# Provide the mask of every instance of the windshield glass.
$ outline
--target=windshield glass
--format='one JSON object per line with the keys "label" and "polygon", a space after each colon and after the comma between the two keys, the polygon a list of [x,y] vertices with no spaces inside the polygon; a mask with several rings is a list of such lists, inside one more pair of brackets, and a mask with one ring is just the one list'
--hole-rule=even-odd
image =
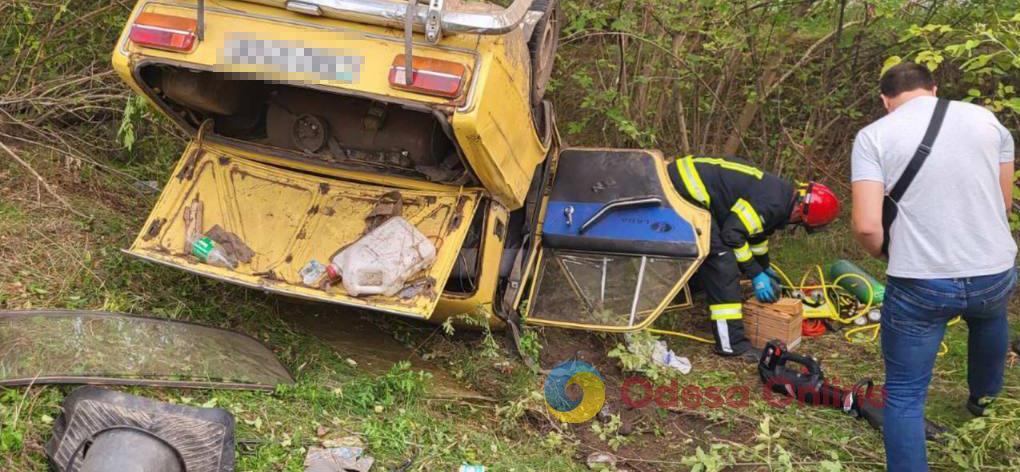
{"label": "windshield glass", "polygon": [[116,384],[230,388],[274,388],[278,384],[292,383],[293,379],[287,370],[262,343],[241,333],[179,321],[123,314],[83,311],[0,311],[0,386],[52,383]]}

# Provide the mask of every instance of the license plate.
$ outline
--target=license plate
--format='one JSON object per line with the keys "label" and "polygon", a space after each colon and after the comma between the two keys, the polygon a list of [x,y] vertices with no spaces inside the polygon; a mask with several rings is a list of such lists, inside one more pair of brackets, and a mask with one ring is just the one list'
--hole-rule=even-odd
{"label": "license plate", "polygon": [[[268,73],[270,79],[283,80],[299,79],[337,81],[347,83],[356,83],[359,79],[364,57],[344,49],[322,48],[306,46],[302,41],[261,39],[245,34],[237,34],[226,37],[221,56],[221,68],[228,72],[247,72]],[[272,74],[286,74],[286,77],[277,77]]]}

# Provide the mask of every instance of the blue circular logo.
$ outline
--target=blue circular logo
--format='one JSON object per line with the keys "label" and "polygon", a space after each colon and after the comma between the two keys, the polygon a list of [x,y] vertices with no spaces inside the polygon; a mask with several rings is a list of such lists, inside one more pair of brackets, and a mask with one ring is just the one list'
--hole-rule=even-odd
{"label": "blue circular logo", "polygon": [[[585,362],[577,360],[571,360],[559,363],[551,370],[544,383],[544,394],[548,409],[552,415],[561,421],[569,423],[580,423],[590,420],[600,411],[605,402],[605,390],[604,379],[596,368]],[[572,399],[568,392],[568,388],[573,385],[579,387],[581,394]]]}

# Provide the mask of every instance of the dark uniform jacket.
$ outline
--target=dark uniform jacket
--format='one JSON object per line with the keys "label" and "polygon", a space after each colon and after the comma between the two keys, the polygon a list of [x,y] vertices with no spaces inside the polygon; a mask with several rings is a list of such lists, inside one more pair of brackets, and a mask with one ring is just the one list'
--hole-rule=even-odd
{"label": "dark uniform jacket", "polygon": [[741,270],[747,278],[753,278],[769,266],[768,239],[776,230],[784,228],[788,222],[796,200],[795,189],[791,184],[772,174],[762,171],[743,159],[734,157],[718,158],[689,156],[678,160],[669,166],[670,177],[675,187],[684,198],[709,210],[713,220],[713,227],[719,231],[719,237],[711,240],[720,242],[727,248],[734,251]]}

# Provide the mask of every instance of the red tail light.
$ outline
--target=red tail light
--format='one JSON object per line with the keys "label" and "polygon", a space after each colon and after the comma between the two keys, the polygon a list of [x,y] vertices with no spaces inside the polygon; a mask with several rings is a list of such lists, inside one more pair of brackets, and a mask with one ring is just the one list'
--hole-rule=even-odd
{"label": "red tail light", "polygon": [[141,13],[137,18],[130,31],[130,40],[135,43],[147,47],[175,51],[190,51],[195,43],[197,26],[197,20],[188,18],[152,13]]}
{"label": "red tail light", "polygon": [[449,98],[454,98],[460,95],[466,73],[466,67],[459,63],[424,57],[412,56],[412,79],[410,84],[406,83],[405,64],[405,56],[401,54],[394,57],[389,74],[389,83],[394,88],[425,94]]}

